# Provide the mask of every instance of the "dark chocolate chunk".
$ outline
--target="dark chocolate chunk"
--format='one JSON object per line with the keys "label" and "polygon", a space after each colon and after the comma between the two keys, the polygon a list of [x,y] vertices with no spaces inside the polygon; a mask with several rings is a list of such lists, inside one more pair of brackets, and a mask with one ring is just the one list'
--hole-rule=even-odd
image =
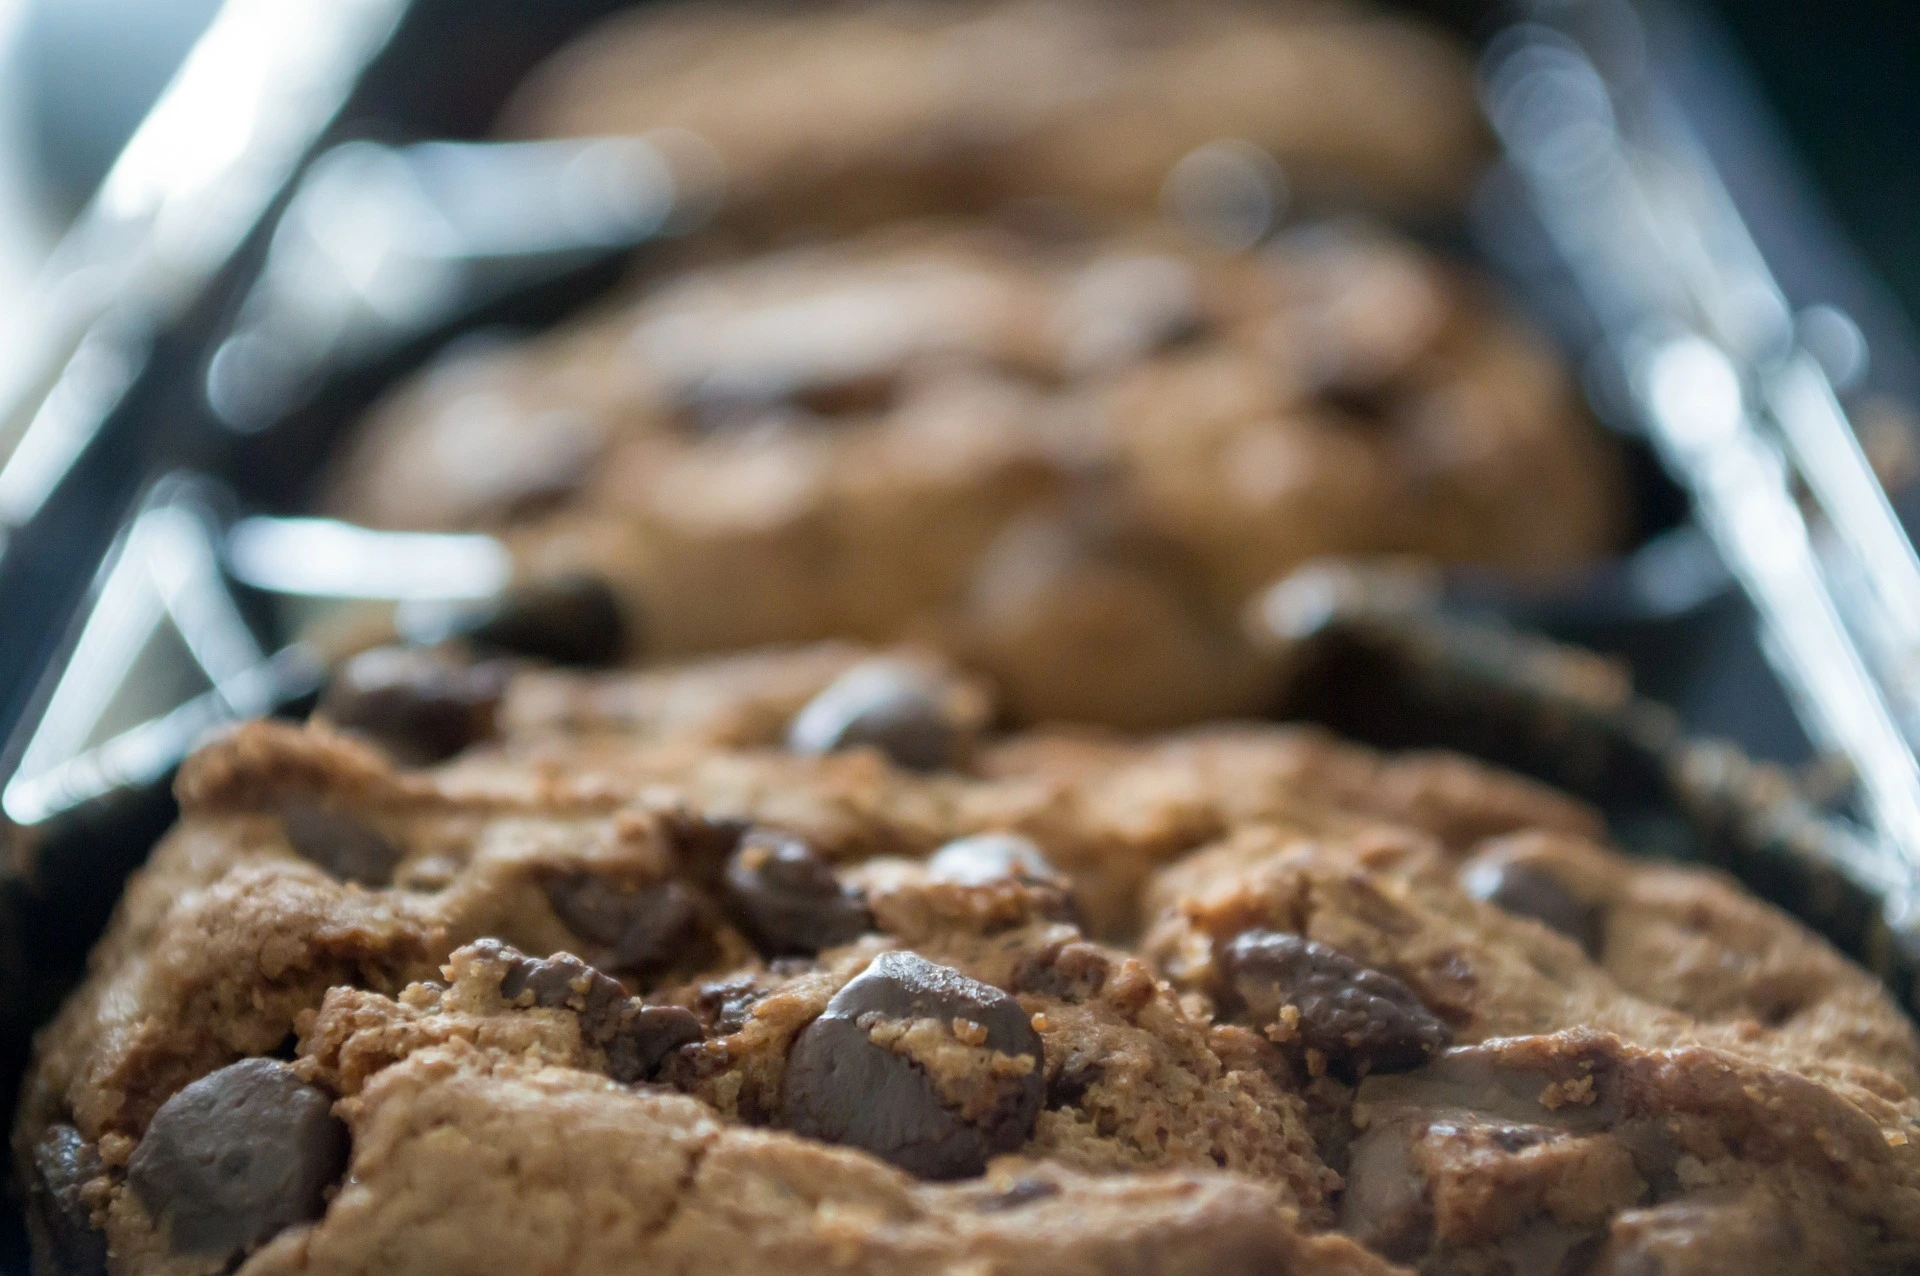
{"label": "dark chocolate chunk", "polygon": [[624,1083],[656,1080],[664,1064],[680,1047],[703,1040],[705,1034],[698,1017],[683,1007],[671,1005],[648,1005],[634,1001],[623,1006],[617,1015],[597,1027],[601,1035],[595,1038],[607,1054],[610,1076]]}
{"label": "dark chocolate chunk", "polygon": [[610,965],[615,971],[646,975],[665,969],[695,946],[702,933],[700,906],[691,891],[673,880],[627,890],[592,872],[547,880],[544,891],[557,916],[576,935],[610,949]]}
{"label": "dark chocolate chunk", "polygon": [[25,1190],[27,1223],[36,1258],[35,1270],[56,1272],[64,1276],[105,1276],[107,1269],[107,1238],[94,1224],[92,1208],[82,1195],[84,1184],[106,1173],[96,1148],[71,1125],[61,1124],[51,1127],[33,1149]]}
{"label": "dark chocolate chunk", "polygon": [[745,1026],[754,1006],[767,995],[752,976],[738,976],[728,979],[702,983],[696,990],[697,1001],[701,1011],[709,1020],[716,1035],[728,1035]]}
{"label": "dark chocolate chunk", "polygon": [[[1278,1038],[1322,1054],[1331,1066],[1350,1075],[1413,1069],[1451,1043],[1452,1033],[1400,980],[1362,965],[1330,947],[1290,933],[1256,930],[1243,933],[1226,946],[1223,963],[1237,993],[1254,1017],[1264,1024],[1278,1023],[1292,1033]],[[1287,1006],[1297,1011],[1297,1022],[1282,1012]]]}
{"label": "dark chocolate chunk", "polygon": [[524,583],[458,618],[451,628],[480,647],[547,660],[558,664],[594,666],[612,664],[632,645],[629,619],[622,604],[605,581],[586,575],[569,575]]}
{"label": "dark chocolate chunk", "polygon": [[307,803],[292,803],[280,810],[281,827],[295,851],[339,880],[380,888],[391,883],[393,871],[403,853],[382,833],[350,814]]}
{"label": "dark chocolate chunk", "polygon": [[484,939],[473,945],[479,956],[506,964],[499,991],[507,1002],[518,1003],[524,994],[531,994],[530,1003],[536,1007],[569,1010],[596,1021],[606,1017],[630,995],[620,982],[567,952],[556,953],[547,958],[534,958],[496,940]]}
{"label": "dark chocolate chunk", "polygon": [[424,766],[444,760],[493,733],[497,709],[508,680],[509,667],[501,662],[459,664],[424,650],[390,647],[363,652],[346,662],[332,677],[317,711],[336,726],[373,739],[399,762]]}
{"label": "dark chocolate chunk", "polygon": [[473,945],[478,956],[505,964],[500,990],[503,998],[515,1003],[528,993],[534,1007],[571,1010],[578,1018],[583,1039],[607,1054],[609,1075],[624,1084],[655,1079],[667,1057],[680,1047],[705,1037],[699,1018],[680,1006],[646,1004],[629,994],[621,983],[570,954],[558,953],[546,958],[532,958],[497,940],[485,939]]}
{"label": "dark chocolate chunk", "polygon": [[346,1125],[331,1114],[331,1096],[299,1078],[287,1064],[269,1059],[246,1059],[216,1071],[182,1089],[159,1108],[128,1164],[128,1181],[175,1251],[216,1257],[232,1262],[289,1226],[319,1218],[325,1212],[327,1191],[347,1167],[350,1142]]}
{"label": "dark chocolate chunk", "polygon": [[[782,1105],[783,1124],[800,1134],[862,1148],[924,1178],[949,1179],[981,1174],[992,1155],[1014,1151],[1029,1137],[1044,1101],[1043,1046],[1025,1011],[1009,995],[908,951],[882,954],[830,1001],[822,1015],[799,1034],[789,1058]],[[969,1116],[945,1103],[933,1080],[914,1061],[875,1042],[870,1033],[885,1023],[916,1020],[967,1021],[984,1030],[983,1046],[1008,1056],[1031,1056],[1034,1067],[1023,1076],[1002,1078],[999,1099],[988,1111]]]}
{"label": "dark chocolate chunk", "polygon": [[1536,920],[1578,943],[1591,956],[1598,956],[1604,942],[1605,912],[1597,905],[1579,897],[1549,868],[1523,861],[1480,862],[1469,865],[1460,878],[1467,892],[1512,914]]}
{"label": "dark chocolate chunk", "polygon": [[728,864],[725,876],[725,896],[731,916],[765,955],[806,955],[850,942],[873,928],[873,919],[860,892],[843,886],[833,869],[801,839],[771,830],[755,829],[744,837]]}
{"label": "dark chocolate chunk", "polygon": [[928,874],[937,880],[968,886],[982,886],[1001,881],[1034,881],[1057,883],[1062,880],[1037,846],[1027,838],[1012,833],[985,833],[955,840],[940,847],[927,861]]}
{"label": "dark chocolate chunk", "polygon": [[928,771],[954,767],[962,751],[962,732],[950,715],[938,685],[928,675],[898,661],[872,660],[853,667],[813,698],[793,720],[788,733],[788,746],[796,752],[815,755],[862,747],[876,748],[900,768]]}

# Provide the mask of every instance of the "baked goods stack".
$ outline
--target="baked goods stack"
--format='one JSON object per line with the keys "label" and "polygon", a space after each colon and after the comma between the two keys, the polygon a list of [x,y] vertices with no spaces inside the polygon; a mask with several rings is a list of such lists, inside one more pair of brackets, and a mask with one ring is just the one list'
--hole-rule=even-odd
{"label": "baked goods stack", "polygon": [[645,134],[712,222],[592,313],[533,337],[457,351],[376,404],[337,460],[324,499],[331,513],[380,528],[492,533],[515,562],[517,622],[614,667],[567,670],[462,641],[367,650],[342,665],[308,724],[251,723],[205,746],[180,773],[181,821],[131,883],[85,983],[41,1037],[14,1138],[40,1268],[85,1273],[657,1272],[1624,1273],[1900,1271],[1920,1262],[1920,1036],[1875,978],[1720,874],[1625,858],[1581,801],[1455,754],[1381,754],[1268,716],[1284,668],[1244,621],[1264,586],[1324,558],[1395,557],[1531,576],[1578,569],[1622,535],[1618,465],[1550,348],[1470,269],[1390,227],[1457,209],[1485,158],[1464,58],[1436,34],[1371,13],[1316,5],[960,2],[642,8],[587,37],[533,76],[502,122],[513,136]]}
{"label": "baked goods stack", "polygon": [[1310,225],[1248,252],[1226,253],[1155,227],[1038,244],[994,225],[920,223],[698,267],[647,287],[638,299],[526,343],[453,358],[380,404],[342,461],[332,509],[374,527],[495,531],[512,547],[530,588],[585,577],[613,591],[626,655],[657,658],[833,637],[929,643],[996,675],[1021,719],[1072,718],[1147,728],[1260,710],[1272,673],[1241,637],[1240,614],[1252,594],[1292,568],[1325,555],[1412,555],[1536,572],[1570,568],[1608,549],[1619,509],[1610,458],[1546,348],[1458,272],[1379,230]]}

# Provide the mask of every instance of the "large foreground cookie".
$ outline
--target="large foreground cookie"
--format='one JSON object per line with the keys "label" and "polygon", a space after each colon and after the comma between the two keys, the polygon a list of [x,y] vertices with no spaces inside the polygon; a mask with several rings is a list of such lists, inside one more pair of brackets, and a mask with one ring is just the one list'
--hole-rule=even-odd
{"label": "large foreground cookie", "polygon": [[497,530],[531,577],[589,576],[611,583],[628,618],[627,651],[656,657],[834,637],[932,642],[994,672],[1020,718],[1067,717],[1155,727],[1261,708],[1267,672],[1240,637],[1239,610],[1251,592],[1315,556],[1401,554],[1538,573],[1579,563],[1609,548],[1619,513],[1617,473],[1553,356],[1455,271],[1404,243],[1352,227],[1304,228],[1253,254],[1220,254],[1160,234],[1042,244],[990,229],[909,228],[688,273],[619,308],[545,337],[460,358],[405,387],[373,413],[340,470],[331,508],[377,527]]}
{"label": "large foreground cookie", "polygon": [[[1444,755],[1384,758],[1309,731],[1249,725],[1150,739],[1052,733],[994,737],[982,688],[925,660],[825,648],[595,680],[547,674],[451,682],[356,666],[322,706],[333,727],[250,726],[201,752],[181,775],[183,821],[133,882],[87,984],[43,1037],[15,1139],[43,1264],[121,1273],[282,1272],[1389,1272],[1888,1272],[1920,1262],[1920,1155],[1913,1148],[1920,1041],[1874,982],[1791,921],[1713,874],[1627,861],[1600,846],[1592,813],[1535,785]],[[464,695],[467,750],[431,771],[396,767],[387,755],[438,756],[463,741],[419,728]]]}
{"label": "large foreground cookie", "polygon": [[766,232],[842,227],[924,212],[989,210],[1017,201],[1053,200],[1124,217],[1153,213],[1162,202],[1284,200],[1287,192],[1416,208],[1452,205],[1465,191],[1488,150],[1465,57],[1438,35],[1398,20],[1322,4],[1149,0],[961,0],[957,4],[649,5],[592,32],[540,69],[507,111],[507,131],[521,135],[653,134],[683,161],[696,138],[705,162],[688,165],[684,177],[716,181],[733,221]]}

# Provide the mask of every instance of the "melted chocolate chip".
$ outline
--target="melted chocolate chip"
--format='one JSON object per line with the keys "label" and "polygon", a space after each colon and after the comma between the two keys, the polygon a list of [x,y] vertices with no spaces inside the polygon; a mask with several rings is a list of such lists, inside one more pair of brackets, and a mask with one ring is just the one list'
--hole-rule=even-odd
{"label": "melted chocolate chip", "polygon": [[766,994],[751,976],[739,976],[729,979],[704,983],[696,989],[697,1003],[710,1022],[715,1034],[727,1035],[737,1031],[745,1025],[754,1007]]}
{"label": "melted chocolate chip", "polygon": [[95,1146],[85,1140],[73,1126],[62,1124],[51,1127],[33,1150],[25,1188],[27,1221],[36,1256],[35,1271],[52,1271],[67,1276],[105,1276],[107,1270],[107,1246],[104,1234],[94,1225],[91,1207],[81,1193],[86,1183],[106,1173]]}
{"label": "melted chocolate chip", "polygon": [[[982,1173],[991,1155],[1015,1151],[1031,1133],[1044,1099],[1042,1043],[1019,1004],[1002,992],[909,952],[883,953],[829,1002],[824,1013],[799,1034],[789,1058],[781,1111],[785,1126],[801,1134],[864,1149],[926,1179],[952,1179]],[[1004,1055],[1032,1057],[1034,1067],[1023,1076],[1002,1078],[997,1102],[987,1111],[970,1117],[945,1103],[932,1078],[915,1062],[876,1043],[869,1033],[885,1023],[919,1019],[966,1020],[985,1030],[983,1045]]]}
{"label": "melted chocolate chip", "polygon": [[1462,885],[1470,894],[1511,914],[1534,919],[1578,943],[1591,956],[1598,956],[1604,942],[1604,910],[1574,893],[1555,873],[1543,866],[1522,861],[1482,862],[1470,865],[1462,874]]}
{"label": "melted chocolate chip", "polygon": [[665,1064],[681,1047],[703,1040],[705,1032],[697,1016],[681,1006],[642,1004],[635,1002],[621,1008],[616,1018],[604,1024],[601,1044],[607,1055],[610,1076],[624,1083],[658,1080]]}
{"label": "melted chocolate chip", "polygon": [[768,830],[756,829],[745,836],[727,865],[724,892],[730,913],[764,955],[808,955],[852,941],[873,928],[873,921],[862,894],[841,884],[836,874],[803,840]]}
{"label": "melted chocolate chip", "polygon": [[388,838],[353,815],[307,803],[295,803],[282,808],[280,818],[283,831],[296,852],[340,880],[372,887],[388,886],[402,853]]}
{"label": "melted chocolate chip", "polygon": [[692,892],[677,882],[670,881],[627,890],[594,873],[582,873],[546,881],[545,893],[557,916],[574,934],[610,949],[610,965],[613,970],[647,976],[670,966],[697,944],[702,932],[700,907]]}
{"label": "melted chocolate chip", "polygon": [[479,646],[569,665],[599,666],[614,663],[632,643],[626,610],[605,582],[590,576],[569,575],[517,585],[495,600],[459,618],[452,628]]}
{"label": "melted chocolate chip", "polygon": [[627,1083],[655,1080],[669,1057],[682,1046],[704,1039],[704,1030],[697,1016],[680,1006],[646,1004],[635,998],[616,980],[568,953],[559,953],[545,959],[531,958],[497,940],[487,939],[473,945],[477,955],[506,965],[499,991],[511,1003],[530,993],[533,1006],[571,1011],[578,1016],[582,1039],[606,1053],[609,1073],[616,1081]]}
{"label": "melted chocolate chip", "polygon": [[128,1181],[175,1251],[235,1260],[289,1226],[319,1218],[325,1212],[327,1191],[346,1168],[350,1143],[346,1125],[331,1114],[332,1100],[325,1092],[300,1080],[287,1064],[267,1059],[245,1059],[202,1078],[173,1095],[157,1112],[128,1164]]}
{"label": "melted chocolate chip", "polygon": [[444,760],[493,733],[496,712],[508,679],[508,668],[503,662],[459,665],[426,651],[388,647],[359,653],[333,675],[317,711],[338,727],[373,739],[398,761],[411,765],[426,765]]}
{"label": "melted chocolate chip", "polygon": [[[1408,987],[1395,978],[1365,966],[1327,946],[1290,933],[1256,930],[1240,934],[1225,950],[1223,963],[1238,995],[1256,1019],[1288,1030],[1278,1039],[1321,1053],[1330,1065],[1348,1075],[1402,1071],[1416,1067],[1452,1042],[1451,1029],[1427,1010]],[[1288,1006],[1298,1013],[1297,1023],[1282,1011]]]}
{"label": "melted chocolate chip", "polygon": [[539,1008],[568,1009],[596,1022],[609,1016],[629,996],[623,984],[569,953],[557,953],[547,958],[532,958],[499,941],[488,939],[473,945],[479,956],[506,964],[499,990],[503,999],[511,1003],[520,1003],[524,994],[530,994],[530,1004]]}
{"label": "melted chocolate chip", "polygon": [[1426,1181],[1413,1162],[1412,1144],[1416,1131],[1399,1122],[1385,1122],[1372,1126],[1351,1145],[1338,1222],[1340,1230],[1393,1261],[1414,1262],[1427,1251],[1433,1231],[1433,1212]]}
{"label": "melted chocolate chip", "polygon": [[930,771],[953,767],[963,750],[962,732],[950,715],[938,685],[920,671],[896,661],[874,660],[855,666],[813,698],[793,720],[788,733],[788,747],[796,752],[813,755],[863,747],[878,749],[896,765],[909,770]]}
{"label": "melted chocolate chip", "polygon": [[927,861],[928,874],[935,880],[969,886],[983,886],[1003,881],[1040,881],[1057,884],[1060,878],[1038,847],[1030,839],[1011,833],[986,833],[958,839],[941,846]]}

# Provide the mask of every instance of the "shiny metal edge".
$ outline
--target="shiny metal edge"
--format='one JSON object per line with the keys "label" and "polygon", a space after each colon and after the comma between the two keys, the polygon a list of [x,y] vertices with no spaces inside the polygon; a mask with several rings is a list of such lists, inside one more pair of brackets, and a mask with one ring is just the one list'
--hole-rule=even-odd
{"label": "shiny metal edge", "polygon": [[345,101],[364,69],[392,35],[411,0],[227,0],[113,166],[96,196],[55,250],[18,313],[31,316],[0,353],[0,554],[8,532],[30,519],[52,495],[143,365],[152,334],[192,303],[251,231]]}
{"label": "shiny metal edge", "polygon": [[1662,82],[1662,47],[1641,12],[1670,23],[1656,0],[1636,9],[1624,0],[1540,1],[1533,16],[1492,41],[1483,60],[1484,100],[1505,155],[1599,327],[1632,410],[1760,614],[1765,648],[1814,740],[1851,766],[1868,823],[1909,881],[1920,876],[1920,584],[1920,559],[1868,464],[1830,376],[1814,353],[1711,156]]}

